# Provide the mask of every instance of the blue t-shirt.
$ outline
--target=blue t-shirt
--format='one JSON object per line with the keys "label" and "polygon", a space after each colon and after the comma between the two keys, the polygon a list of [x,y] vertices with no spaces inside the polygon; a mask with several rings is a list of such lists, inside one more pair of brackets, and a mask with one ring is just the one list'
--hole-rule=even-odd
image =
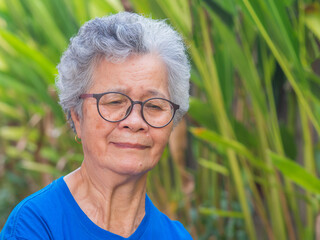
{"label": "blue t-shirt", "polygon": [[145,209],[145,216],[137,229],[129,238],[125,238],[105,230],[99,227],[89,219],[76,202],[62,176],[43,189],[31,195],[17,205],[10,215],[3,229],[0,234],[0,240],[67,240],[122,240],[143,240],[150,239],[155,240],[159,239],[174,240],[189,240],[193,239],[180,222],[171,220],[154,206],[148,196],[146,196]]}

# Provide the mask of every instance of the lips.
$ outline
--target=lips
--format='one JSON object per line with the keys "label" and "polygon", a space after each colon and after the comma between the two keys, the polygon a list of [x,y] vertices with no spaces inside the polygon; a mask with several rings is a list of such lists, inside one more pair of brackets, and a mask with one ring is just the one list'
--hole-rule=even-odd
{"label": "lips", "polygon": [[135,149],[142,150],[150,147],[147,145],[133,143],[121,142],[112,142],[112,144],[119,148]]}

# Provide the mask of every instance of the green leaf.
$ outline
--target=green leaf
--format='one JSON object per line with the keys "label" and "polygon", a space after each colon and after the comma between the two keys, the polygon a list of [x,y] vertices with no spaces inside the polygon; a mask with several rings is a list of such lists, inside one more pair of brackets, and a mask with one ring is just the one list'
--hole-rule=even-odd
{"label": "green leaf", "polygon": [[192,31],[192,20],[190,12],[190,8],[189,4],[187,0],[174,0],[176,1],[168,0],[156,0],[156,1],[164,13],[168,16],[175,27],[186,36],[190,35]]}
{"label": "green leaf", "polygon": [[135,10],[140,13],[150,13],[151,11],[151,5],[152,3],[148,0],[131,0],[130,2],[132,3]]}
{"label": "green leaf", "polygon": [[44,79],[49,83],[53,83],[53,76],[55,76],[56,72],[55,65],[37,50],[33,49],[26,43],[21,40],[11,33],[6,30],[2,29],[0,29],[0,36],[12,47],[17,51],[17,53],[28,58],[33,61],[37,64],[46,72],[47,78]]}
{"label": "green leaf", "polygon": [[221,210],[213,208],[200,207],[199,210],[200,213],[204,215],[211,215],[220,217],[235,218],[244,218],[243,214],[242,212],[228,211]]}
{"label": "green leaf", "polygon": [[11,118],[18,120],[23,118],[23,115],[21,111],[10,105],[3,102],[0,102],[0,113],[3,113],[1,114],[0,115],[4,114]]}
{"label": "green leaf", "polygon": [[33,89],[25,84],[20,82],[16,79],[6,74],[0,72],[0,79],[1,79],[0,83],[0,87],[4,87],[3,88],[12,90],[16,91],[20,93],[24,93],[24,94],[28,93],[28,95],[30,95],[34,94],[34,89]]}
{"label": "green leaf", "polygon": [[286,155],[287,156],[292,159],[295,159],[297,155],[297,149],[298,149],[296,144],[295,139],[293,135],[290,131],[287,126],[283,125],[280,125],[281,137],[283,139],[285,139],[285,141],[283,141],[283,145]]}
{"label": "green leaf", "polygon": [[[219,33],[220,37],[224,42],[228,42],[228,46],[223,46],[225,47],[224,51],[228,52],[231,57],[230,58],[240,75],[248,94],[250,94],[252,99],[254,99],[253,103],[259,111],[266,115],[267,109],[260,78],[251,56],[247,49],[239,45],[238,41],[237,41],[235,32],[221,21],[214,11],[210,10],[209,9],[209,13],[215,21],[217,32]],[[243,43],[245,45],[245,38]]]}
{"label": "green leaf", "polygon": [[281,171],[283,175],[294,182],[308,191],[312,192],[313,193],[320,194],[320,180],[316,177],[308,172],[302,167],[298,164],[296,163],[292,160],[282,156],[270,151],[268,151],[268,153],[271,158],[274,165]]}
{"label": "green leaf", "polygon": [[270,172],[271,170],[266,165],[266,164],[258,159],[243,145],[241,143],[234,140],[228,139],[220,135],[215,132],[202,128],[191,128],[191,132],[196,136],[201,139],[206,141],[214,145],[216,144],[221,147],[225,149],[229,148],[233,150],[238,154],[242,156],[246,157],[251,164],[256,167]]}
{"label": "green leaf", "polygon": [[[233,26],[233,21],[232,17],[234,17],[230,14],[234,14],[237,12],[233,9],[235,8],[231,9],[226,7],[222,7],[223,5],[223,3],[229,2],[231,1],[223,1],[219,3],[217,3],[213,0],[208,0],[210,1],[206,1],[207,4],[210,9],[211,10],[215,12],[217,12],[216,13],[228,27],[232,28]],[[222,6],[219,5],[222,4]]]}
{"label": "green leaf", "polygon": [[99,8],[100,8],[101,13],[104,12],[103,16],[104,15],[106,15],[106,12],[111,13],[109,12],[116,13],[122,11],[124,11],[124,8],[120,0],[92,0],[91,2],[91,6],[95,6]]}
{"label": "green leaf", "polygon": [[305,23],[308,28],[316,35],[319,40],[320,40],[320,4],[318,3],[313,3],[306,8],[305,13]]}
{"label": "green leaf", "polygon": [[67,46],[67,42],[66,39],[62,33],[60,28],[57,26],[56,22],[48,9],[46,4],[42,1],[27,0],[28,4],[28,6],[34,19],[41,19],[41,21],[37,21],[38,31],[42,33],[46,38],[46,42],[50,43],[50,46],[55,48],[57,50],[62,50]]}
{"label": "green leaf", "polygon": [[204,167],[212,170],[219,173],[224,175],[227,176],[229,175],[229,172],[227,168],[217,163],[201,158],[198,161],[199,164]]}
{"label": "green leaf", "polygon": [[24,169],[38,172],[43,173],[48,173],[54,176],[58,176],[61,174],[60,171],[59,171],[53,167],[47,164],[40,163],[29,161],[22,161],[20,167]]}
{"label": "green leaf", "polygon": [[193,97],[190,97],[190,104],[188,113],[191,117],[193,119],[202,126],[211,129],[216,129],[215,117],[214,116],[212,113],[212,111],[209,111],[209,108],[207,103],[205,103],[198,99]]}

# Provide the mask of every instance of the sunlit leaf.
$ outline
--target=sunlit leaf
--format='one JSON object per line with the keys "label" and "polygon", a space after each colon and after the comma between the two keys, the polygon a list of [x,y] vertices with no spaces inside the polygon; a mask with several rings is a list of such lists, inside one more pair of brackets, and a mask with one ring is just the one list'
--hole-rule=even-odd
{"label": "sunlit leaf", "polygon": [[198,163],[202,166],[206,168],[210,169],[221,174],[228,176],[229,174],[229,172],[227,168],[221,165],[211,161],[209,161],[205,159],[202,158],[198,160]]}
{"label": "sunlit leaf", "polygon": [[289,159],[285,157],[281,156],[278,155],[270,151],[268,152],[272,160],[274,165],[281,171],[283,175],[302,187],[307,190],[314,193],[320,194],[320,180],[316,177],[310,173],[306,171],[303,167]]}
{"label": "sunlit leaf", "polygon": [[48,173],[54,176],[59,176],[61,173],[55,168],[47,164],[33,162],[31,161],[22,161],[21,165],[20,167],[27,170],[34,171],[42,173]]}
{"label": "sunlit leaf", "polygon": [[308,28],[316,35],[319,40],[320,40],[320,4],[316,2],[306,7],[305,14],[306,14],[305,19],[305,23]]}
{"label": "sunlit leaf", "polygon": [[46,74],[50,77],[44,79],[49,82],[48,83],[52,82],[53,77],[56,73],[55,65],[52,63],[44,56],[38,51],[29,47],[27,44],[9,32],[5,30],[0,28],[0,36],[10,44],[17,52],[17,53],[27,57],[34,61],[45,70]]}
{"label": "sunlit leaf", "polygon": [[211,208],[200,207],[199,210],[200,213],[206,215],[210,215],[219,217],[234,218],[243,218],[243,213],[239,212],[227,211]]}
{"label": "sunlit leaf", "polygon": [[239,154],[242,156],[246,157],[250,162],[250,163],[259,168],[269,171],[268,167],[263,162],[259,160],[244,146],[240,143],[236,141],[229,139],[227,139],[220,135],[212,131],[202,128],[191,128],[191,132],[196,136],[203,140],[207,141],[213,144],[216,144],[224,148],[230,148],[234,150]]}

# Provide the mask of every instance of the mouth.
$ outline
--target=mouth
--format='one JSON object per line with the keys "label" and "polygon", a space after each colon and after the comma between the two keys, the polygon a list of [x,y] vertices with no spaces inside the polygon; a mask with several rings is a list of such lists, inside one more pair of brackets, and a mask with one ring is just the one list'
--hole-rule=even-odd
{"label": "mouth", "polygon": [[133,149],[142,150],[149,148],[149,146],[141,144],[128,143],[124,142],[112,142],[113,145],[119,148],[129,149]]}

